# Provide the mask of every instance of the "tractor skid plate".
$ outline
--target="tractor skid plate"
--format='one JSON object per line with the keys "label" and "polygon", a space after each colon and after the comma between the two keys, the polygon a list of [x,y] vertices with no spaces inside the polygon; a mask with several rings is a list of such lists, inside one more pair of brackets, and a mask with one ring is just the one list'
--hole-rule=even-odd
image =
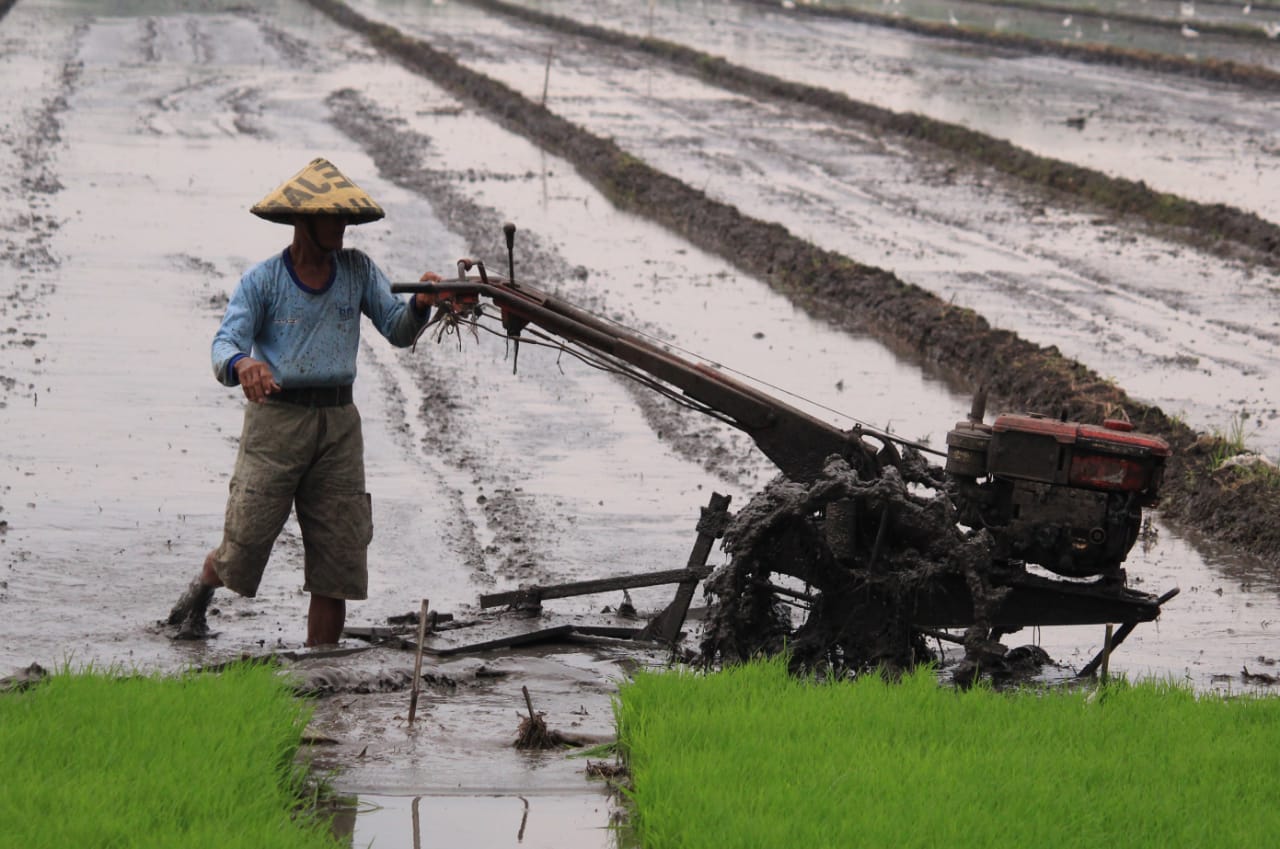
{"label": "tractor skid plate", "polygon": [[[1154,621],[1160,613],[1160,602],[1156,596],[1136,591],[1115,583],[1075,583],[1024,573],[1001,583],[1001,588],[1008,588],[1008,595],[989,612],[990,626],[998,628],[1102,624]],[[906,615],[910,621],[919,626],[938,628],[966,628],[976,620],[972,594],[962,576],[950,575],[930,584],[910,598]]]}

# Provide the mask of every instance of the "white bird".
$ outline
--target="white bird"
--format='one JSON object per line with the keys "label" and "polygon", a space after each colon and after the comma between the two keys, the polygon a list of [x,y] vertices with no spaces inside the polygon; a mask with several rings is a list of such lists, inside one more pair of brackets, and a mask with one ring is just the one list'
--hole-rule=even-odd
{"label": "white bird", "polygon": [[954,26],[958,26],[959,22],[953,12],[950,10],[948,11],[949,21],[950,25]]}
{"label": "white bird", "polygon": [[1198,38],[1200,33],[1184,23],[1181,28],[1181,34],[1186,38]]}
{"label": "white bird", "polygon": [[1101,28],[1103,32],[1109,32],[1110,28],[1109,26],[1109,22],[1104,20],[1101,24]]}
{"label": "white bird", "polygon": [[1251,14],[1251,4],[1246,3],[1242,10],[1242,14],[1247,15]]}
{"label": "white bird", "polygon": [[1195,16],[1195,8],[1193,2],[1182,2],[1180,5],[1180,16],[1183,18],[1191,18]]}
{"label": "white bird", "polygon": [[1280,23],[1270,22],[1264,22],[1262,27],[1267,36],[1272,39],[1276,39],[1279,34],[1280,36]]}
{"label": "white bird", "polygon": [[1064,28],[1070,27],[1073,18],[1069,15],[1063,19],[1062,24]]}

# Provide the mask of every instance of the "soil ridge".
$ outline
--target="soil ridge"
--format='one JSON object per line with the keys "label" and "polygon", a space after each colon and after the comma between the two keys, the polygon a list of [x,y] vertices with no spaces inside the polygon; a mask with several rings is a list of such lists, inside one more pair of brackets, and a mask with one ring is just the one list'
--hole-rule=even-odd
{"label": "soil ridge", "polygon": [[1230,205],[1203,203],[1152,189],[1143,182],[1113,176],[1061,160],[1036,154],[1009,142],[962,126],[913,113],[902,113],[859,101],[833,90],[791,81],[736,65],[722,58],[665,40],[633,35],[545,13],[501,0],[466,0],[478,8],[513,17],[563,33],[580,36],[654,56],[713,85],[751,97],[803,104],[885,131],[928,144],[1041,189],[1067,196],[1113,214],[1140,218],[1159,230],[1160,237],[1234,259],[1244,249],[1250,261],[1280,269],[1280,225]]}
{"label": "soil ridge", "polygon": [[1222,435],[1204,436],[1157,407],[1130,398],[1124,390],[1051,347],[1040,346],[991,325],[976,312],[946,303],[935,295],[890,273],[804,241],[781,225],[754,219],[662,172],[494,80],[462,66],[455,58],[390,26],[367,19],[338,0],[308,0],[339,23],[363,34],[376,46],[448,90],[490,112],[499,123],[569,161],[619,207],[647,217],[763,280],[807,308],[818,300],[838,308],[827,315],[848,329],[872,334],[895,346],[908,345],[923,358],[1012,408],[1058,414],[1085,421],[1127,417],[1138,429],[1166,438],[1174,451],[1165,475],[1163,515],[1238,549],[1273,559],[1280,546],[1280,476],[1246,468],[1216,468],[1229,443]]}

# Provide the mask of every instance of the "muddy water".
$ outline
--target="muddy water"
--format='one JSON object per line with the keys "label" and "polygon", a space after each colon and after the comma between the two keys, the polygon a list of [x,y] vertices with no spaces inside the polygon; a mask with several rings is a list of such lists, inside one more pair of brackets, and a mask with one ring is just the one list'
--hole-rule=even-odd
{"label": "muddy water", "polygon": [[[838,0],[832,6],[854,8],[913,19],[995,31],[1017,33],[1035,38],[1079,44],[1094,44],[1202,59],[1211,58],[1274,67],[1280,58],[1270,33],[1280,31],[1275,9],[1245,10],[1245,2],[1228,7],[1191,3],[1141,3],[1091,4],[1072,8],[1070,4],[1052,4],[1054,9],[1016,8],[998,3],[965,2],[949,3],[926,0],[875,0]],[[1229,24],[1246,31],[1247,35],[1213,29],[1214,25]]]}
{"label": "muddy water", "polygon": [[[317,152],[329,156],[389,208],[390,220],[349,233],[397,279],[414,279],[427,267],[445,273],[459,255],[485,249],[489,222],[517,221],[522,273],[561,269],[554,286],[620,320],[805,397],[794,401],[843,426],[858,418],[934,444],[968,406],[964,395],[865,340],[834,333],[753,281],[647,224],[617,213],[564,163],[547,156],[293,4],[186,12],[158,1],[99,18],[88,5],[25,0],[0,22],[0,87],[12,107],[0,138],[3,236],[0,491],[0,670],[62,661],[169,669],[275,648],[298,649],[303,631],[297,525],[287,527],[258,599],[217,598],[216,640],[177,645],[155,626],[218,535],[242,402],[209,375],[208,343],[230,289],[245,266],[284,246],[286,231],[248,216],[246,207]],[[370,601],[352,606],[353,624],[379,623],[429,597],[434,607],[471,616],[478,593],[523,582],[668,568],[685,562],[699,508],[715,488],[742,502],[771,471],[743,440],[692,418],[656,413],[616,379],[530,347],[515,376],[501,342],[468,338],[397,353],[372,336],[362,351],[358,386],[377,529]],[[320,700],[316,731],[337,741],[316,752],[339,770],[336,789],[360,799],[353,827],[356,845],[412,845],[413,798],[442,842],[509,846],[523,818],[529,845],[609,846],[608,804],[578,763],[553,754],[524,756],[511,749],[526,684],[552,727],[596,737],[610,733],[609,693],[629,668],[663,658],[612,648],[503,652],[436,665],[414,729],[407,728],[405,692],[346,693]],[[1267,630],[1280,616],[1280,594],[1263,569],[1197,548],[1162,527],[1158,543],[1131,558],[1131,575],[1155,592],[1177,583],[1185,590],[1160,626],[1141,629],[1115,661],[1118,669],[1189,676],[1198,686],[1216,686],[1268,649]],[[331,93],[343,89],[399,122],[358,141],[332,124]],[[342,660],[349,669],[401,679],[412,657],[382,649]],[[1100,634],[1043,634],[1055,655],[1074,664]],[[422,154],[411,166],[379,170],[389,149],[419,138]],[[556,614],[586,614],[617,597],[548,603]],[[664,600],[654,591],[635,594],[642,611]],[[436,190],[413,189],[423,172]]]}
{"label": "muddy water", "polygon": [[[1079,164],[1201,201],[1227,203],[1280,221],[1280,167],[1276,155],[1280,120],[1272,106],[1275,95],[1224,85],[982,48],[893,30],[732,3],[664,2],[642,4],[541,0],[527,4],[551,13],[633,33],[673,41],[765,73],[842,92],[851,98],[895,110],[922,114],[1008,140],[1035,153]],[[1177,36],[1164,35],[1164,42],[1148,49],[1180,56],[1184,52]],[[1230,50],[1225,58],[1250,63],[1247,46]],[[1268,41],[1265,55],[1280,58],[1280,45]],[[1084,119],[1080,130],[1067,125],[1068,119]],[[541,88],[541,72],[526,77]],[[551,94],[570,94],[552,86]]]}
{"label": "muddy water", "polygon": [[1166,21],[1199,20],[1223,21],[1245,25],[1251,23],[1258,24],[1280,19],[1280,7],[1270,4],[1239,3],[1232,0],[1201,0],[1191,3],[1186,3],[1179,0],[1105,0],[1089,4],[1092,8],[1104,14],[1115,13],[1150,17]]}
{"label": "muddy water", "polygon": [[[550,108],[714,197],[778,223],[820,245],[883,268],[1045,346],[1054,345],[1142,398],[1184,417],[1195,426],[1227,432],[1241,426],[1258,449],[1280,456],[1280,410],[1271,387],[1279,385],[1280,274],[1196,253],[1069,209],[988,174],[974,174],[856,125],[835,125],[822,113],[773,103],[755,104],[636,58],[580,42],[561,47],[548,74],[546,61],[555,35],[458,5],[415,7],[364,0],[363,8],[417,34],[449,38],[463,61],[539,100],[545,85]],[[1195,131],[1174,123],[1171,133]]]}
{"label": "muddy water", "polygon": [[[604,796],[530,794],[526,795],[502,796],[481,799],[445,796],[386,797],[364,796],[352,830],[352,846],[438,845],[443,846],[493,846],[516,845],[533,849],[584,849],[603,845],[601,817],[608,815],[608,804]],[[407,835],[417,835],[414,843],[404,844]]]}

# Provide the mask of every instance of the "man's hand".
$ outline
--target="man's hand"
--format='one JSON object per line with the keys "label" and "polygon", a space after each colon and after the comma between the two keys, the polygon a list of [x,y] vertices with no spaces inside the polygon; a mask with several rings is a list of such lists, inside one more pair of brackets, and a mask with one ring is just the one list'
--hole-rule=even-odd
{"label": "man's hand", "polygon": [[[421,312],[436,302],[436,295],[433,293],[417,293],[415,296],[415,306],[418,311]],[[428,271],[421,276],[419,282],[425,282],[438,283],[443,280],[438,274]]]}
{"label": "man's hand", "polygon": [[248,357],[244,357],[236,362],[234,368],[245,395],[249,401],[257,403],[264,403],[270,394],[280,391],[281,387],[275,380],[269,368],[265,363]]}

